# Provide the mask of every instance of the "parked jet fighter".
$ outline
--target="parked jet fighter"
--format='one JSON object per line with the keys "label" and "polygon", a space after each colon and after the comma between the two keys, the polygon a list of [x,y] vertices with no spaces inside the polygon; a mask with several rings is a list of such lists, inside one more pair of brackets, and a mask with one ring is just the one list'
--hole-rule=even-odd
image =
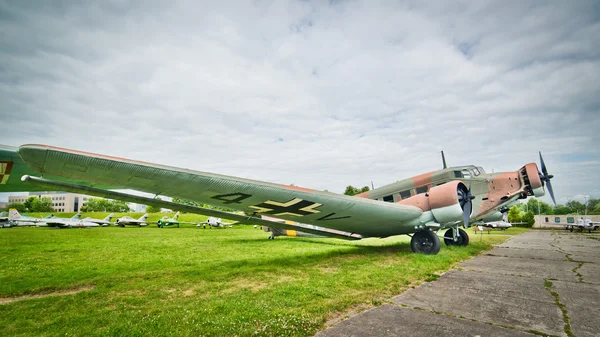
{"label": "parked jet fighter", "polygon": [[231,228],[233,224],[238,223],[236,222],[231,223],[227,222],[223,222],[221,218],[214,217],[210,217],[205,221],[197,224],[198,227],[203,226],[201,227],[206,228],[206,225],[209,225],[209,230],[213,227],[219,227],[226,228],[227,226]]}
{"label": "parked jet fighter", "polygon": [[69,218],[60,218],[56,217],[52,214],[45,218],[38,218],[23,216],[15,209],[9,209],[9,221],[10,221],[18,226],[27,226],[50,227],[64,228],[81,227],[97,227],[98,225],[94,223],[90,223],[79,219]]}
{"label": "parked jet fighter", "polygon": [[[111,220],[114,215],[114,213],[112,213],[103,219],[95,219],[90,217],[86,217],[83,221],[92,222],[97,224],[101,226],[108,226],[111,224]],[[82,215],[78,213],[80,217]]]}
{"label": "parked jet fighter", "polygon": [[8,220],[8,227],[15,226],[35,226],[42,223],[46,220],[53,216],[52,213],[45,218],[38,218],[26,216],[22,216],[16,209],[9,209]]}
{"label": "parked jet fighter", "polygon": [[[448,167],[400,181],[353,197],[293,186],[277,184],[136,161],[43,145],[23,145],[16,150],[12,148],[0,149],[0,158],[18,172],[26,172],[21,181],[30,182],[32,189],[54,189],[134,202],[242,221],[275,228],[297,230],[298,226],[230,213],[111,191],[104,187],[137,190],[155,194],[161,194],[202,203],[225,207],[259,215],[269,215],[286,220],[332,229],[338,232],[329,232],[311,228],[301,228],[302,232],[348,239],[372,237],[385,237],[404,234],[412,236],[411,247],[414,252],[436,254],[440,248],[440,241],[435,231],[447,230],[444,235],[446,244],[467,245],[468,236],[461,226],[468,227],[471,221],[493,221],[501,218],[500,209],[528,196],[543,196],[546,188],[554,200],[548,172],[540,153],[541,172],[535,163],[527,164],[515,171],[487,174],[478,166]],[[23,190],[11,173],[5,184],[0,186],[0,192],[17,188]],[[33,176],[34,172],[43,172],[44,178]]]}
{"label": "parked jet fighter", "polygon": [[10,227],[10,222],[9,224],[8,219],[7,212],[1,212],[0,215],[0,228],[6,227]]}
{"label": "parked jet fighter", "polygon": [[146,213],[138,219],[135,219],[129,216],[124,216],[120,218],[116,219],[115,226],[125,227],[126,225],[142,227],[143,226],[148,226],[147,219],[149,215]]}
{"label": "parked jet fighter", "polygon": [[48,218],[43,219],[43,221],[36,224],[36,226],[41,227],[69,228],[85,228],[98,227],[99,225],[95,223],[79,219],[74,217],[68,218],[62,218],[53,216]]}
{"label": "parked jet fighter", "polygon": [[483,226],[492,228],[497,229],[505,230],[512,227],[512,224],[508,222],[504,221],[496,221],[492,222],[487,222],[481,225]]}

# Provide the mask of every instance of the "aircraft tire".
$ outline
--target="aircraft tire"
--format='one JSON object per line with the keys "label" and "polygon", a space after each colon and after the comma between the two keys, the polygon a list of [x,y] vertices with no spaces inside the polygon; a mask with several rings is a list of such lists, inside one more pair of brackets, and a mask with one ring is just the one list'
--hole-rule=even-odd
{"label": "aircraft tire", "polygon": [[459,238],[458,242],[454,242],[454,240],[449,238],[453,238],[453,229],[451,228],[446,231],[444,235],[444,243],[448,246],[467,246],[469,242],[469,237],[467,233],[462,229],[459,228]]}
{"label": "aircraft tire", "polygon": [[415,253],[430,255],[434,255],[438,253],[441,247],[440,241],[436,234],[430,230],[428,229],[414,233],[411,240],[411,250]]}
{"label": "aircraft tire", "polygon": [[571,227],[570,230],[570,232],[573,232],[573,227]]}

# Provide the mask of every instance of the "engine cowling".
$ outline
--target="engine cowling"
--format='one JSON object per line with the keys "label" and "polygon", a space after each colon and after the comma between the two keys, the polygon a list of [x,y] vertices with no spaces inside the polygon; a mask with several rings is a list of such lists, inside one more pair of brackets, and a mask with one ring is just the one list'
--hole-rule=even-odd
{"label": "engine cowling", "polygon": [[420,194],[401,201],[399,203],[418,207],[424,211],[430,211],[433,217],[437,223],[444,223],[463,220],[463,209],[460,204],[458,197],[458,190],[468,191],[466,185],[460,181],[452,181],[432,188],[427,194]]}
{"label": "engine cowling", "polygon": [[538,168],[535,163],[529,163],[524,166],[521,171],[525,174],[523,174],[525,180],[525,184],[529,186],[530,189],[529,194],[533,194],[536,197],[540,197],[545,195],[545,190],[542,182],[540,178]]}

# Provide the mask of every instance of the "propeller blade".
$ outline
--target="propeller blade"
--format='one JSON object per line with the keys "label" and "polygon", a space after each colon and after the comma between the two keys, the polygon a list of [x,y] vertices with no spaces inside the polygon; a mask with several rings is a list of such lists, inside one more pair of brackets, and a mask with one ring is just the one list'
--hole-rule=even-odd
{"label": "propeller blade", "polygon": [[556,206],[555,198],[554,195],[551,183],[549,179],[548,178],[546,185],[546,186],[551,197],[555,206]]}
{"label": "propeller blade", "polygon": [[546,166],[542,156],[541,151],[539,151],[540,162],[541,164],[542,174],[545,176],[549,175],[548,174]]}
{"label": "propeller blade", "polygon": [[443,164],[443,169],[446,169],[447,167],[446,161],[445,158],[444,153],[442,150],[441,153]]}
{"label": "propeller blade", "polygon": [[544,161],[540,150],[539,152],[541,168],[542,172],[540,173],[539,173],[542,183],[546,186],[551,197],[553,201],[554,205],[556,205],[555,199],[552,187],[550,181],[554,176],[549,174],[548,173],[547,168]]}
{"label": "propeller blade", "polygon": [[472,208],[472,204],[471,200],[468,200],[464,207],[464,220],[463,218],[464,223],[464,227],[467,228],[469,227],[469,222]]}

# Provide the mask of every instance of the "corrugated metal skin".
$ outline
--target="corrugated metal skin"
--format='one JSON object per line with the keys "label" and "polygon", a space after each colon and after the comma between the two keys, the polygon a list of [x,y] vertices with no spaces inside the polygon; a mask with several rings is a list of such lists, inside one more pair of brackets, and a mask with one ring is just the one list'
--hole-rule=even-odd
{"label": "corrugated metal skin", "polygon": [[[70,150],[58,149],[34,145],[28,145],[20,147],[19,152],[24,161],[34,169],[51,174],[91,182],[181,198],[189,200],[251,212],[256,210],[248,206],[258,205],[270,200],[282,203],[298,198],[323,205],[316,208],[319,213],[300,216],[270,214],[285,219],[369,236],[381,237],[412,232],[414,227],[403,224],[420,216],[422,211],[415,207],[381,202],[318,191],[308,192],[288,189],[276,184],[189,170],[75,152]],[[228,203],[212,198],[218,195],[234,193],[238,195],[244,194],[250,196],[237,203]]]}

